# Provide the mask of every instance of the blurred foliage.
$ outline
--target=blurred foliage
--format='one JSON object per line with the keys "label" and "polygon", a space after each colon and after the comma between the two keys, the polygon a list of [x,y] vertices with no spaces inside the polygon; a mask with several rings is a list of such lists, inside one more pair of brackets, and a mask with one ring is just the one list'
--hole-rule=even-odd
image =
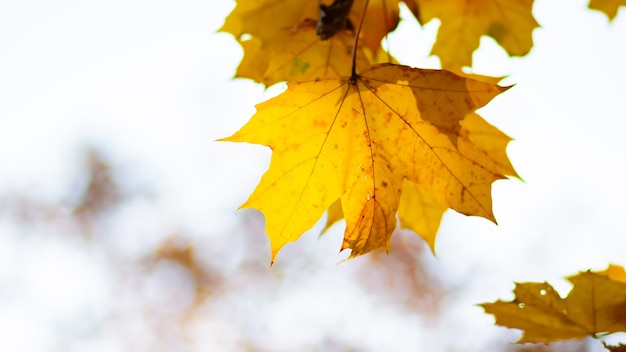
{"label": "blurred foliage", "polygon": [[[160,212],[155,196],[131,188],[113,163],[100,151],[93,149],[84,152],[83,164],[78,168],[75,185],[57,203],[44,201],[33,194],[5,194],[0,197],[0,220],[12,223],[21,235],[43,241],[49,241],[90,253],[90,258],[103,264],[109,301],[74,319],[68,326],[56,328],[64,351],[85,351],[94,346],[114,346],[115,350],[134,351],[272,351],[293,350],[293,346],[284,346],[268,337],[274,331],[275,315],[289,313],[288,320],[298,327],[311,318],[300,315],[302,299],[289,302],[288,298],[305,295],[305,301],[324,295],[325,284],[344,285],[346,293],[369,304],[360,308],[381,313],[393,311],[386,319],[418,318],[425,331],[446,331],[444,319],[450,299],[463,294],[463,284],[452,284],[442,280],[445,275],[422,240],[413,234],[400,234],[392,240],[389,256],[379,250],[356,261],[340,264],[343,273],[334,281],[327,281],[328,273],[312,253],[301,252],[289,257],[289,264],[268,268],[262,216],[254,212],[241,212],[241,222],[228,233],[213,235],[195,233],[185,230],[185,224],[178,224],[179,230],[171,230],[177,221]],[[298,351],[375,351],[365,341],[357,340],[331,324],[313,325],[319,331],[299,331],[308,336],[307,343],[295,342]],[[508,337],[489,342],[484,346],[459,346],[459,331],[440,341],[424,340],[424,346],[447,346],[446,351],[587,351],[587,342],[580,341],[544,346],[510,345]],[[389,341],[389,346],[401,346],[403,342]],[[383,338],[391,331],[379,331]]]}

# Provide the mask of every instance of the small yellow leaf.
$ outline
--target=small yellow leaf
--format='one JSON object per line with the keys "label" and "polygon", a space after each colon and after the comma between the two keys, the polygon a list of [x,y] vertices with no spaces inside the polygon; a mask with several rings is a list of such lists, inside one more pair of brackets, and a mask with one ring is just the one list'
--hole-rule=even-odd
{"label": "small yellow leaf", "polygon": [[313,1],[289,0],[251,0],[245,1],[239,0],[232,12],[228,15],[219,31],[231,33],[238,40],[243,40],[245,35],[251,36],[260,40],[265,43],[274,42],[279,42],[288,35],[290,29],[308,18],[318,18],[319,14],[319,10],[318,3]]}
{"label": "small yellow leaf", "polygon": [[[496,317],[496,324],[512,328],[522,329],[524,333],[519,342],[541,342],[548,343],[554,341],[582,338],[600,333],[610,333],[622,331],[626,331],[626,282],[613,280],[603,272],[601,273],[588,271],[566,278],[575,286],[564,300],[548,283],[517,283],[514,292],[517,298],[510,302],[500,301],[482,304],[486,312],[492,314]],[[620,269],[619,275],[623,274],[623,268]]]}
{"label": "small yellow leaf", "polygon": [[[281,81],[300,81],[322,79],[339,76],[350,72],[352,63],[351,56],[354,35],[352,31],[344,30],[339,32],[328,40],[321,41],[315,32],[315,22],[308,20],[290,29],[283,40],[279,42],[264,44],[259,40],[254,38],[250,40],[241,42],[244,52],[244,56],[237,71],[237,78],[251,78],[268,86]],[[366,68],[372,64],[371,54],[366,54],[360,47],[357,51],[357,66]]]}
{"label": "small yellow leaf", "polygon": [[538,25],[532,14],[533,0],[405,0],[420,23],[425,24],[434,18],[439,18],[441,23],[435,44],[431,54],[439,56],[443,68],[455,69],[472,65],[472,53],[478,48],[481,36],[486,35],[496,40],[506,51],[509,55],[521,56],[527,54],[533,46],[532,32]]}
{"label": "small yellow leaf", "polygon": [[618,10],[620,6],[626,6],[626,0],[590,0],[588,7],[591,9],[597,10],[605,13],[610,22],[617,16]]}
{"label": "small yellow leaf", "polygon": [[[331,36],[322,40],[316,31],[320,14],[320,1],[278,0],[239,0],[235,8],[227,18],[220,31],[231,33],[239,42],[244,50],[244,56],[236,74],[237,78],[249,78],[268,86],[281,81],[299,81],[330,78],[351,73],[352,64],[352,49],[355,33],[354,25],[358,24],[364,9],[365,0],[355,0],[349,14],[350,26],[339,30]],[[392,57],[381,48],[381,39],[397,26],[399,19],[399,0],[370,0],[364,19],[364,26],[361,31],[356,60],[356,67],[368,67],[375,63],[392,61]]]}

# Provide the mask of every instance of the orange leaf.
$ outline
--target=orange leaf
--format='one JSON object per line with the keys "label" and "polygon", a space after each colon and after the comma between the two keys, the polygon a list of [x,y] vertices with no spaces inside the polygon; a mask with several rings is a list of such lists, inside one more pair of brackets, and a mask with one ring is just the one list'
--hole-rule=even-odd
{"label": "orange leaf", "polygon": [[[574,286],[565,300],[547,283],[517,283],[514,291],[516,298],[510,302],[500,301],[482,304],[486,312],[492,314],[496,317],[496,324],[512,328],[522,329],[524,333],[519,342],[548,342],[570,339],[577,339],[600,333],[610,333],[626,331],[626,282],[613,280],[605,271],[600,273],[588,271],[567,278]],[[622,278],[625,272],[620,266],[617,275]]]}

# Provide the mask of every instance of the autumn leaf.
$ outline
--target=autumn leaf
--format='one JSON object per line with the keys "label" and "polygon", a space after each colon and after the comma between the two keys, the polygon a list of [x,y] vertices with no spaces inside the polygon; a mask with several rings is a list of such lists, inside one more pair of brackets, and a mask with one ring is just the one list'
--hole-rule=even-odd
{"label": "autumn leaf", "polygon": [[319,15],[319,6],[317,2],[312,1],[290,0],[251,0],[245,1],[239,0],[232,12],[228,15],[219,31],[231,33],[238,40],[244,40],[245,36],[250,36],[259,40],[265,43],[282,41],[288,35],[291,28],[299,24],[308,18],[317,19]]}
{"label": "autumn leaf", "polygon": [[612,277],[624,278],[626,275],[622,267],[614,266],[603,272],[583,272],[567,278],[573,285],[573,289],[565,299],[561,298],[557,292],[547,283],[518,283],[514,289],[515,299],[510,302],[500,301],[482,304],[486,312],[492,314],[496,317],[496,324],[512,328],[522,329],[524,333],[519,342],[541,342],[548,343],[554,341],[582,338],[602,334],[626,331],[626,282],[613,279]]}
{"label": "autumn leaf", "polygon": [[626,0],[590,0],[588,7],[591,9],[597,10],[605,13],[609,20],[611,21],[616,17],[618,10],[620,6],[626,6]]}
{"label": "autumn leaf", "polygon": [[[238,40],[244,51],[244,56],[237,70],[236,77],[252,79],[267,86],[283,81],[300,81],[329,78],[349,73],[353,64],[351,55],[355,32],[351,25],[344,28],[335,28],[322,38],[317,31],[320,19],[321,7],[329,7],[316,1],[272,0],[258,1],[244,0],[238,2],[234,10],[226,19],[220,31],[231,33]],[[360,44],[357,49],[357,67],[368,67],[375,63],[393,62],[392,57],[381,49],[381,41],[389,32],[395,29],[399,21],[399,0],[370,0],[364,19],[364,25],[360,35]],[[365,0],[353,0],[347,20],[350,24],[358,22],[364,10]]]}
{"label": "autumn leaf", "polygon": [[[298,43],[302,43],[302,38],[297,38],[303,23],[308,19],[317,18],[319,11],[318,5],[312,2],[304,2],[297,0],[260,0],[256,1],[238,1],[236,6],[226,19],[219,31],[231,33],[244,49],[244,56],[237,70],[236,77],[252,79],[257,82],[262,82],[268,85],[283,80],[287,80],[307,70],[311,63],[296,56],[291,64],[284,63],[280,70],[294,74],[280,76],[281,72],[267,72],[270,64],[270,59],[274,59],[274,67],[282,65],[275,62],[274,54],[282,48],[289,47],[295,36]],[[307,42],[305,46],[313,44]]]}
{"label": "autumn leaf", "polygon": [[363,72],[353,80],[346,77],[289,84],[286,92],[257,106],[257,112],[245,126],[225,141],[246,142],[269,146],[273,151],[270,167],[253,193],[242,206],[256,208],[266,216],[266,229],[272,244],[272,260],[286,243],[294,241],[315,224],[331,205],[340,198],[346,225],[342,249],[350,248],[352,257],[380,248],[387,249],[395,224],[404,181],[413,182],[444,206],[469,215],[477,215],[495,221],[491,208],[491,183],[506,176],[489,157],[489,153],[471,141],[468,134],[453,136],[452,131],[469,115],[505,89],[494,84],[461,77],[446,71],[416,69],[398,65],[381,64]]}
{"label": "autumn leaf", "polygon": [[[245,52],[236,74],[238,78],[250,78],[267,86],[283,81],[302,81],[335,77],[350,71],[352,63],[351,55],[354,38],[354,32],[344,29],[329,39],[323,41],[316,35],[315,21],[304,21],[304,22],[287,30],[285,40],[264,45],[262,41],[255,38],[240,42]],[[373,63],[372,54],[358,47],[356,64],[360,67],[368,67]]]}
{"label": "autumn leaf", "polygon": [[[320,15],[320,6],[330,6],[332,1],[321,2],[315,1],[289,0],[238,0],[236,6],[226,19],[224,24],[219,31],[231,33],[238,40],[242,40],[246,35],[257,38],[264,42],[278,42],[283,40],[290,28],[294,27],[307,20],[319,21]],[[368,10],[365,14],[364,25],[361,35],[364,45],[370,48],[372,52],[376,52],[380,47],[380,42],[388,33],[395,29],[399,21],[399,0],[369,0]],[[364,9],[365,0],[354,0],[348,16],[352,23],[358,23]]]}
{"label": "autumn leaf", "polygon": [[437,17],[441,22],[436,41],[432,49],[431,54],[439,56],[443,68],[454,69],[472,65],[472,54],[478,47],[482,36],[489,36],[496,40],[510,56],[522,56],[527,54],[533,46],[532,32],[538,25],[532,14],[533,0],[404,0],[407,5],[421,24],[425,24]]}

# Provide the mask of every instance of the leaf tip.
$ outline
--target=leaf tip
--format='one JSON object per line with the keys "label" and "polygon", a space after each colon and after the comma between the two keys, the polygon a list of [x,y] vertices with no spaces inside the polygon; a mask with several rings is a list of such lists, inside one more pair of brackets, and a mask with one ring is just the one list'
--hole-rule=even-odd
{"label": "leaf tip", "polygon": [[435,245],[434,240],[432,243],[428,242],[427,243],[428,246],[430,250],[434,257],[435,256],[436,258],[437,254],[435,249]]}
{"label": "leaf tip", "polygon": [[218,142],[237,142],[241,141],[236,138],[237,133],[234,134],[230,135],[230,136],[219,138],[214,141]]}
{"label": "leaf tip", "polygon": [[504,86],[499,86],[499,87],[502,93],[503,92],[508,91],[510,89],[514,87],[515,87],[516,84],[510,84],[512,85]]}
{"label": "leaf tip", "polygon": [[280,248],[276,248],[272,245],[270,262],[269,266],[270,268],[274,265],[277,255],[280,250]]}

